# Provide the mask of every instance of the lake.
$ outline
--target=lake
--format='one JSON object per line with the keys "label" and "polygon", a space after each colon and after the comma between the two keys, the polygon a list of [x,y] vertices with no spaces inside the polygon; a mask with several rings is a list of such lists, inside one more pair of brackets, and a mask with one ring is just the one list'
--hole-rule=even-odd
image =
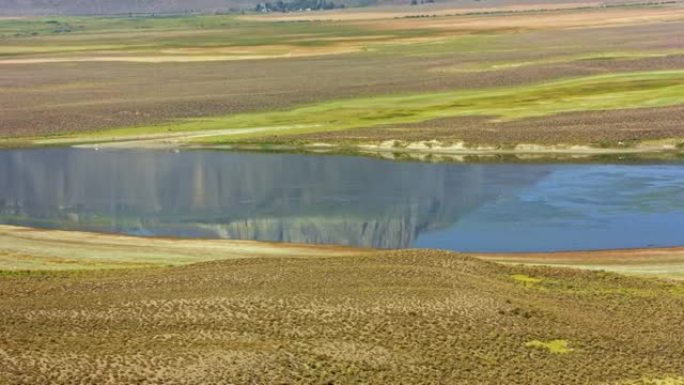
{"label": "lake", "polygon": [[488,163],[438,164],[393,161],[348,156],[199,151],[56,149],[0,150],[0,223],[27,226],[131,234],[141,236],[197,237],[349,245],[388,248],[424,247],[468,251],[547,251],[684,245],[684,164],[592,164]]}

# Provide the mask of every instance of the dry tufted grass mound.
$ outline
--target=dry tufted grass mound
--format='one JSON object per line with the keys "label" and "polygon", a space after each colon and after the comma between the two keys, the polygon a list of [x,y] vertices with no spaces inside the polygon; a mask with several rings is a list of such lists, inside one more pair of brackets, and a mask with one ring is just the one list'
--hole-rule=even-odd
{"label": "dry tufted grass mound", "polygon": [[73,273],[4,274],[0,281],[0,384],[399,384],[679,384],[684,376],[684,285],[680,283],[624,277],[614,274],[565,269],[506,266],[437,251],[407,250],[341,258],[301,259],[246,259],[204,263],[181,267]]}

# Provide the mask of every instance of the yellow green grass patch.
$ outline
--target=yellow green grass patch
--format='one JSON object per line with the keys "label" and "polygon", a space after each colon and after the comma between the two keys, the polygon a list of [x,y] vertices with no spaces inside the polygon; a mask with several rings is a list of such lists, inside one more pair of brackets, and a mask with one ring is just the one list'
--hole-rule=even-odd
{"label": "yellow green grass patch", "polygon": [[516,274],[511,277],[516,281],[522,283],[526,285],[531,285],[542,282],[544,280],[541,278],[537,278],[522,274]]}
{"label": "yellow green grass patch", "polygon": [[195,139],[196,142],[218,143],[265,136],[331,131],[394,124],[413,123],[448,117],[471,116],[487,116],[497,120],[511,120],[552,115],[566,112],[671,106],[681,104],[684,100],[684,70],[633,72],[575,78],[525,86],[404,95],[351,99],[328,102],[282,111],[240,114],[216,117],[185,119],[159,125],[120,128],[92,134],[88,138],[123,138],[149,134],[158,135],[209,130],[216,132]]}
{"label": "yellow green grass patch", "polygon": [[543,341],[537,340],[533,340],[526,343],[525,346],[538,349],[542,349],[546,350],[551,353],[556,354],[566,354],[574,350],[570,348],[567,340],[557,339],[558,340]]}

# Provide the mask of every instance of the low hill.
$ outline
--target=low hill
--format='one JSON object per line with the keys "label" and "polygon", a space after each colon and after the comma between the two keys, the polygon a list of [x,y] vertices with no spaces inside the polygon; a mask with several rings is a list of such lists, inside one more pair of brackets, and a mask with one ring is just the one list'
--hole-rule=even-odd
{"label": "low hill", "polygon": [[[35,15],[125,15],[130,13],[137,14],[175,14],[198,13],[221,13],[248,10],[254,10],[258,4],[270,3],[276,5],[279,0],[128,0],[113,1],[103,0],[0,0],[0,16]],[[348,7],[371,6],[405,6],[418,5],[422,7],[437,8],[442,7],[473,8],[507,6],[522,4],[554,4],[554,0],[421,0],[356,0],[311,0],[311,4],[320,1],[327,4],[333,3],[338,7],[343,6]],[[561,3],[597,4],[597,1],[575,0],[566,0]],[[283,0],[283,3],[304,3],[310,0]],[[623,0],[610,0],[603,3],[625,2]]]}
{"label": "low hill", "polygon": [[[192,1],[182,0],[125,0],[117,1],[95,0],[0,0],[0,15],[122,15],[131,13],[136,14],[175,14],[198,13],[222,13],[234,11],[253,10],[257,4],[266,2],[259,0],[196,0]],[[335,3],[354,5],[360,5],[355,1],[343,0]]]}
{"label": "low hill", "polygon": [[248,259],[202,263],[183,267],[73,273],[5,275],[0,282],[0,384],[29,383],[73,384],[84,383],[245,384],[249,383],[316,384],[388,383],[439,384],[684,384],[684,333],[676,325],[684,325],[684,286],[680,283],[624,277],[615,274],[565,269],[504,266],[444,252],[410,250],[331,258]]}

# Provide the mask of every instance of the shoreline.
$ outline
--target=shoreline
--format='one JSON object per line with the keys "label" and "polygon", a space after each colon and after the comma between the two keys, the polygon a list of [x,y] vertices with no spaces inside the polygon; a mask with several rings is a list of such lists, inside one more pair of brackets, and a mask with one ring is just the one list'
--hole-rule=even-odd
{"label": "shoreline", "polygon": [[[0,225],[0,272],[53,271],[93,270],[119,268],[166,267],[229,259],[266,258],[324,258],[379,254],[393,250],[387,250],[335,245],[298,244],[242,240],[204,239],[194,239],[163,237],[138,237],[129,235],[48,229],[4,225]],[[684,246],[676,247],[520,253],[486,253],[449,251],[456,256],[467,256],[496,263],[551,266],[590,270],[602,270],[624,274],[681,280],[684,279]]]}
{"label": "shoreline", "polygon": [[354,248],[332,245],[290,244],[243,240],[189,239],[166,237],[142,237],[119,234],[50,229],[4,225],[0,225],[0,272],[99,270],[104,269],[178,266],[211,261],[256,258],[317,258],[349,256],[372,252],[372,249]]}
{"label": "shoreline", "polygon": [[388,139],[381,142],[337,143],[322,142],[297,144],[261,143],[192,144],[176,137],[160,136],[113,139],[101,141],[61,138],[47,139],[5,138],[0,140],[0,150],[13,150],[51,148],[141,150],[171,150],[175,151],[192,150],[219,150],[265,152],[299,153],[311,155],[324,154],[335,154],[357,156],[370,156],[390,160],[443,161],[460,162],[467,161],[467,158],[508,157],[519,160],[556,160],[589,159],[593,157],[626,157],[666,159],[684,159],[684,150],[681,146],[682,140],[675,138],[644,142],[622,147],[599,147],[589,144],[554,144],[546,145],[531,143],[521,143],[514,146],[489,145],[485,144],[469,145],[461,141],[441,142],[436,140],[406,141],[395,139]]}
{"label": "shoreline", "polygon": [[[589,145],[569,145],[557,144],[553,145],[519,144],[512,148],[504,148],[488,145],[483,145],[470,147],[461,142],[450,145],[443,145],[437,141],[404,142],[396,145],[400,140],[388,140],[378,144],[344,144],[316,143],[299,145],[232,144],[222,145],[167,147],[155,147],[160,149],[225,150],[266,152],[292,152],[315,155],[328,153],[335,154],[346,154],[354,156],[371,156],[391,160],[442,161],[467,161],[469,157],[483,158],[492,157],[511,157],[520,160],[538,159],[543,160],[582,159],[607,156],[619,157],[623,156],[668,158],[673,159],[684,157],[684,151],[674,145],[668,145],[655,146],[647,145],[621,148],[617,147],[608,147],[602,148]],[[153,149],[145,146],[137,148]]]}
{"label": "shoreline", "polygon": [[590,250],[582,251],[530,252],[496,253],[469,253],[473,257],[488,261],[506,264],[519,264],[531,266],[546,266],[576,268],[587,270],[602,270],[631,275],[648,276],[680,280],[684,280],[684,246],[666,247]]}

